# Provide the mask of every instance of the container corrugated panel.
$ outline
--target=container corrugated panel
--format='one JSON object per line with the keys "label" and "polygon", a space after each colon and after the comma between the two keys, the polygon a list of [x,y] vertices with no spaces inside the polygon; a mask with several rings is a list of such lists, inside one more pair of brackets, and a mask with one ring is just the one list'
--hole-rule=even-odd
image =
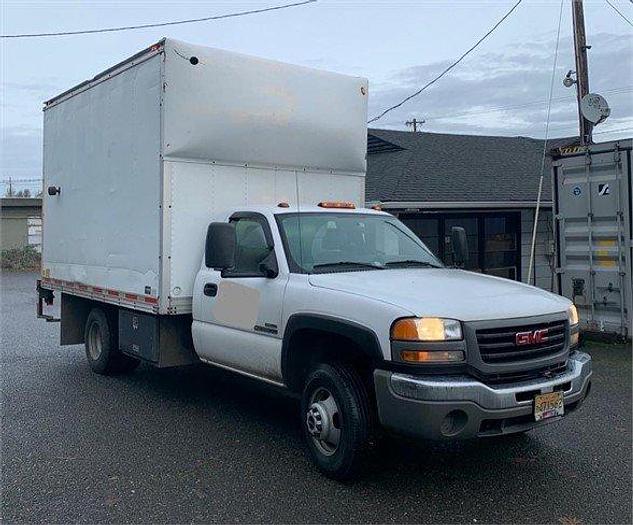
{"label": "container corrugated panel", "polygon": [[629,139],[615,142],[563,148],[553,158],[553,187],[555,199],[554,223],[557,243],[558,292],[574,301],[579,310],[581,326],[584,330],[611,333],[630,338],[632,331],[632,271],[633,248],[632,235],[633,225],[632,210],[631,153],[633,141]]}

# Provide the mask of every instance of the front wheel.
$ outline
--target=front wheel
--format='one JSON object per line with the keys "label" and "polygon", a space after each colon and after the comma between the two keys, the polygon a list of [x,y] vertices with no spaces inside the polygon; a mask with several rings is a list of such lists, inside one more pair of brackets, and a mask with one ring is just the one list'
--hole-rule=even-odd
{"label": "front wheel", "polygon": [[312,459],[321,471],[328,476],[337,479],[346,479],[352,477],[358,470],[369,447],[371,430],[370,403],[366,389],[356,370],[343,364],[319,364],[309,374],[303,391],[301,407],[303,433]]}

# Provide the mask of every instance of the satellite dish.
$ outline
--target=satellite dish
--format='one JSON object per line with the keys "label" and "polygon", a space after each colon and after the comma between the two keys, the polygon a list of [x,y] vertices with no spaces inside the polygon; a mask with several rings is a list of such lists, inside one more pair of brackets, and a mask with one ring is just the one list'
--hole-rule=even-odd
{"label": "satellite dish", "polygon": [[590,93],[584,96],[581,101],[581,112],[585,119],[594,124],[599,124],[605,120],[610,114],[611,110],[605,98],[598,94]]}

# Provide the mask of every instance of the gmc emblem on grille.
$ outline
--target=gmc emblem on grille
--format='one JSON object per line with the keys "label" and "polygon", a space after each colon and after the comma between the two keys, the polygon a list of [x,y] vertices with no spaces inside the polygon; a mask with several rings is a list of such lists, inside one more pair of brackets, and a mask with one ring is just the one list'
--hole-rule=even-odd
{"label": "gmc emblem on grille", "polygon": [[532,344],[537,344],[548,341],[548,328],[536,330],[516,333],[515,340],[517,346],[520,346]]}

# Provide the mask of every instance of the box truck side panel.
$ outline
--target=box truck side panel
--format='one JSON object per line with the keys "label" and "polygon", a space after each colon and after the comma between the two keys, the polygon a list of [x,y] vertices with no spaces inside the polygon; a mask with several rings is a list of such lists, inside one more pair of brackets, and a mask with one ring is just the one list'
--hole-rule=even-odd
{"label": "box truck side panel", "polygon": [[157,55],[139,64],[119,72],[46,108],[44,114],[44,186],[60,187],[60,194],[44,197],[43,277],[128,293],[159,296],[160,205],[161,201],[160,171],[161,123],[161,56]]}
{"label": "box truck side panel", "polygon": [[[278,166],[325,168],[345,171],[364,172],[366,151],[367,79],[341,75],[247,56],[232,52],[191,45],[167,38],[165,45],[165,75],[166,79],[164,155],[168,158],[195,159],[263,164]],[[189,61],[193,56],[199,61],[194,65]]]}
{"label": "box truck side panel", "polygon": [[360,207],[364,199],[364,173],[339,173],[327,171],[308,171],[207,163],[165,161],[164,173],[169,186],[166,196],[170,199],[166,210],[168,227],[165,239],[164,256],[169,263],[166,267],[163,282],[164,290],[168,290],[169,309],[162,313],[190,313],[194,280],[201,263],[207,226],[215,215],[231,208],[251,205],[275,205],[283,201],[295,206],[297,200],[297,181],[299,185],[300,204],[313,206],[323,200],[350,200]]}

